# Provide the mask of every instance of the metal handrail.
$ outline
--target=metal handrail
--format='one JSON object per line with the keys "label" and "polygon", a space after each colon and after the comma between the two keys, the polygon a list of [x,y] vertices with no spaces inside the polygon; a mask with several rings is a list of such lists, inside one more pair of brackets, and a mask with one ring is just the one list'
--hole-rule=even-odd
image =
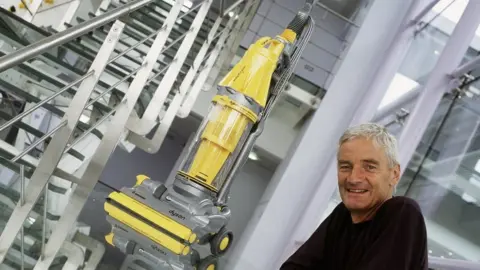
{"label": "metal handrail", "polygon": [[67,153],[69,151],[77,144],[88,135],[91,134],[91,131],[96,128],[106,120],[112,115],[114,114],[119,107],[121,105],[118,105],[100,119],[95,122],[89,129],[84,132],[69,145],[68,145],[64,151],[64,153]]}
{"label": "metal handrail", "polygon": [[107,13],[101,15],[83,23],[77,25],[64,31],[57,33],[16,51],[1,58],[0,59],[0,72],[4,71],[28,60],[53,48],[64,44],[97,28],[105,25],[121,17],[146,5],[154,1],[155,0],[135,0],[128,3]]}
{"label": "metal handrail", "polygon": [[[82,81],[93,74],[93,70],[65,86],[53,95],[38,103],[33,107],[18,115],[0,127],[0,131],[9,127],[20,120],[27,115],[66,91],[76,84]],[[55,128],[45,134],[35,142],[25,149],[11,160],[12,162],[16,162],[31,151],[34,148],[51,136],[68,122],[64,120]],[[153,33],[123,52],[117,55],[108,61],[107,65],[115,61],[133,49],[144,43],[145,41],[150,39],[165,29],[165,25],[163,27]],[[143,67],[143,65],[141,65],[126,76],[114,85],[92,100],[83,108],[85,109],[97,101],[103,96],[110,92],[118,85],[130,77],[134,75],[134,73]],[[83,138],[87,135],[103,121],[98,121],[98,122],[83,133],[81,137],[68,146],[65,152],[67,152],[71,149]],[[160,52],[163,53],[181,40],[182,40],[189,31],[187,31]],[[148,84],[161,74],[163,74],[174,61],[165,66],[161,71],[154,75],[145,83]],[[196,10],[202,5],[197,5],[186,13],[178,18],[183,18]],[[117,108],[113,108],[107,115],[108,116],[112,115]],[[108,117],[104,117],[103,120],[104,120]]]}
{"label": "metal handrail", "polygon": [[[136,48],[140,45],[147,41],[151,39],[161,32],[167,27],[164,24],[161,28],[154,32],[149,35],[140,41],[136,43],[129,48],[125,50],[121,53],[117,55],[107,63],[111,63],[115,61],[127,53]],[[173,46],[174,45],[186,35],[190,31],[187,31],[184,33],[168,46],[167,47],[163,49],[161,53],[163,53]],[[183,19],[186,16],[200,8],[201,4],[198,4],[187,12],[177,18],[177,20]]]}
{"label": "metal handrail", "polygon": [[232,4],[227,8],[223,10],[223,14],[222,12],[220,13],[222,17],[224,17],[232,11],[246,0],[237,0],[236,2]]}
{"label": "metal handrail", "polygon": [[[93,74],[93,71],[90,72],[81,77],[64,87],[53,95],[38,103],[33,107],[12,119],[0,127],[0,131],[10,126],[46,103],[69,89],[74,85]],[[11,160],[12,162],[16,162],[31,151],[34,148],[51,136],[62,127],[68,123],[65,119],[53,129],[44,135],[25,149]],[[87,135],[94,129],[97,127],[116,111],[116,108],[114,108],[105,115],[65,149],[64,154],[70,150]],[[117,86],[133,75],[144,66],[141,65],[109,88],[96,97],[91,100],[84,108],[85,109],[92,105],[101,98],[110,92]],[[159,72],[153,75],[146,83],[146,86],[157,77],[163,74],[176,59],[168,64]],[[165,52],[168,48],[176,43],[184,37],[184,35],[173,42],[170,45],[163,49],[161,53]],[[219,37],[226,29],[224,29],[212,39],[212,41]],[[211,52],[202,59],[202,63],[210,56]],[[119,57],[115,57],[107,62],[111,63]],[[154,33],[155,34],[163,30],[163,28]],[[137,46],[141,43],[137,44]]]}
{"label": "metal handrail", "polygon": [[34,105],[34,106],[13,118],[1,126],[0,127],[0,131],[2,131],[11,126],[15,123],[17,122],[27,115],[31,113],[56,97],[67,91],[69,89],[76,84],[82,81],[86,78],[90,76],[95,72],[91,71],[81,77],[70,83],[57,92],[51,96]]}
{"label": "metal handrail", "polygon": [[51,136],[61,128],[67,124],[67,121],[63,121],[62,123],[58,125],[50,131],[46,133],[40,138],[35,142],[31,144],[24,150],[19,154],[13,158],[12,157],[11,162],[16,162],[23,158],[23,157],[36,147],[41,143]]}
{"label": "metal handrail", "polygon": [[[93,74],[92,70],[85,75],[75,81],[71,83],[55,94],[44,100],[38,103],[33,107],[9,121],[4,126],[0,127],[0,131],[5,128],[9,127],[23,118],[23,117],[32,112],[50,100],[51,100],[60,94],[64,92],[72,86],[80,81]],[[59,129],[67,124],[67,120],[63,120],[63,121],[50,131],[46,133],[40,138],[29,146],[16,156],[9,161],[13,162],[17,162],[37,146],[41,143],[45,141],[58,131]],[[89,134],[103,122],[107,117],[111,115],[115,112],[116,108],[114,108],[82,134],[81,136],[68,146],[64,152],[65,153],[69,152],[79,141]],[[144,66],[142,65],[136,69],[131,73],[120,80],[95,98],[94,98],[84,106],[84,110],[96,102],[101,98],[110,92],[117,86],[124,81],[135,74],[136,71],[140,70]]]}

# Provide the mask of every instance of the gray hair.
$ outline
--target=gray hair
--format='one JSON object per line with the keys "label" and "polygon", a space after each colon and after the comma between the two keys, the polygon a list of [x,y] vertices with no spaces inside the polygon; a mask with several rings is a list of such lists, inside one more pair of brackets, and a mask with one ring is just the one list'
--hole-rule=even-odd
{"label": "gray hair", "polygon": [[348,141],[357,138],[366,138],[374,141],[375,144],[383,149],[387,157],[390,168],[400,163],[398,162],[397,145],[397,141],[395,137],[388,132],[386,128],[378,124],[372,123],[366,123],[362,124],[348,128],[341,137],[339,141],[339,146]]}

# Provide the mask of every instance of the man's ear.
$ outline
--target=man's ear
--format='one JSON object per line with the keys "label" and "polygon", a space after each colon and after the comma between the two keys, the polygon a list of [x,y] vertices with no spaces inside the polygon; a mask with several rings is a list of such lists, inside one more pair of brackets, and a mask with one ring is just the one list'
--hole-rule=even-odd
{"label": "man's ear", "polygon": [[401,165],[397,164],[392,168],[392,179],[390,184],[394,185],[393,186],[397,185],[400,179],[400,175],[401,169],[400,171],[400,166]]}

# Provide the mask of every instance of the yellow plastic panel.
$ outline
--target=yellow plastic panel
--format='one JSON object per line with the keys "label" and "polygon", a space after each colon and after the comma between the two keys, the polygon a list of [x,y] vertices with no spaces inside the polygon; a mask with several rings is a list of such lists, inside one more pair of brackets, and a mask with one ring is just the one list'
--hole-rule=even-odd
{"label": "yellow plastic panel", "polygon": [[255,100],[260,106],[265,107],[267,100],[272,76],[277,66],[278,61],[282,53],[285,46],[283,43],[275,39],[267,38],[261,38],[249,48],[241,59],[220,83],[221,86],[227,86]]}
{"label": "yellow plastic panel", "polygon": [[139,233],[147,237],[153,241],[170,250],[174,253],[179,255],[184,253],[187,248],[189,251],[189,247],[179,242],[167,235],[159,231],[145,223],[133,217],[109,203],[105,203],[104,206],[105,210],[110,216],[114,218],[133,229]]}
{"label": "yellow plastic panel", "polygon": [[[204,180],[206,184],[211,185],[218,173],[222,168],[230,154],[235,150],[244,132],[250,132],[247,129],[248,125],[254,121],[256,117],[252,112],[249,116],[247,113],[242,114],[243,111],[249,111],[249,110],[234,103],[226,97],[221,97],[217,96],[215,99],[217,103],[209,116],[207,124],[201,136],[201,142],[197,152],[190,168],[188,174],[197,179]],[[213,187],[218,190],[220,187]]]}
{"label": "yellow plastic panel", "polygon": [[105,241],[112,246],[114,246],[113,241],[114,234],[112,232],[110,233],[109,234],[105,236]]}
{"label": "yellow plastic panel", "polygon": [[144,175],[137,175],[136,178],[136,186],[143,184],[141,183],[144,182],[146,180],[151,179],[148,176]]}
{"label": "yellow plastic panel", "polygon": [[293,43],[295,40],[297,36],[297,35],[293,30],[289,29],[285,29],[283,33],[280,36],[286,40],[290,43]]}
{"label": "yellow plastic panel", "polygon": [[109,195],[108,197],[120,204],[145,218],[166,230],[187,241],[191,241],[193,232],[188,228],[172,219],[139,202],[136,200],[122,193],[114,192]]}

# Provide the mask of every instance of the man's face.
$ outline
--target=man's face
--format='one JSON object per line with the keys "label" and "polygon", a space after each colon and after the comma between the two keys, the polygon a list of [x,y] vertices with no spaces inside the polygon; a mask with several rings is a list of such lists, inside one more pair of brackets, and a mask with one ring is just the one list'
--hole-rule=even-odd
{"label": "man's face", "polygon": [[338,154],[338,181],[341,198],[346,207],[352,212],[367,212],[381,204],[392,196],[393,188],[398,183],[400,170],[398,164],[392,168],[389,165],[387,157],[383,149],[375,144],[373,141],[365,138],[356,138],[341,144]]}

